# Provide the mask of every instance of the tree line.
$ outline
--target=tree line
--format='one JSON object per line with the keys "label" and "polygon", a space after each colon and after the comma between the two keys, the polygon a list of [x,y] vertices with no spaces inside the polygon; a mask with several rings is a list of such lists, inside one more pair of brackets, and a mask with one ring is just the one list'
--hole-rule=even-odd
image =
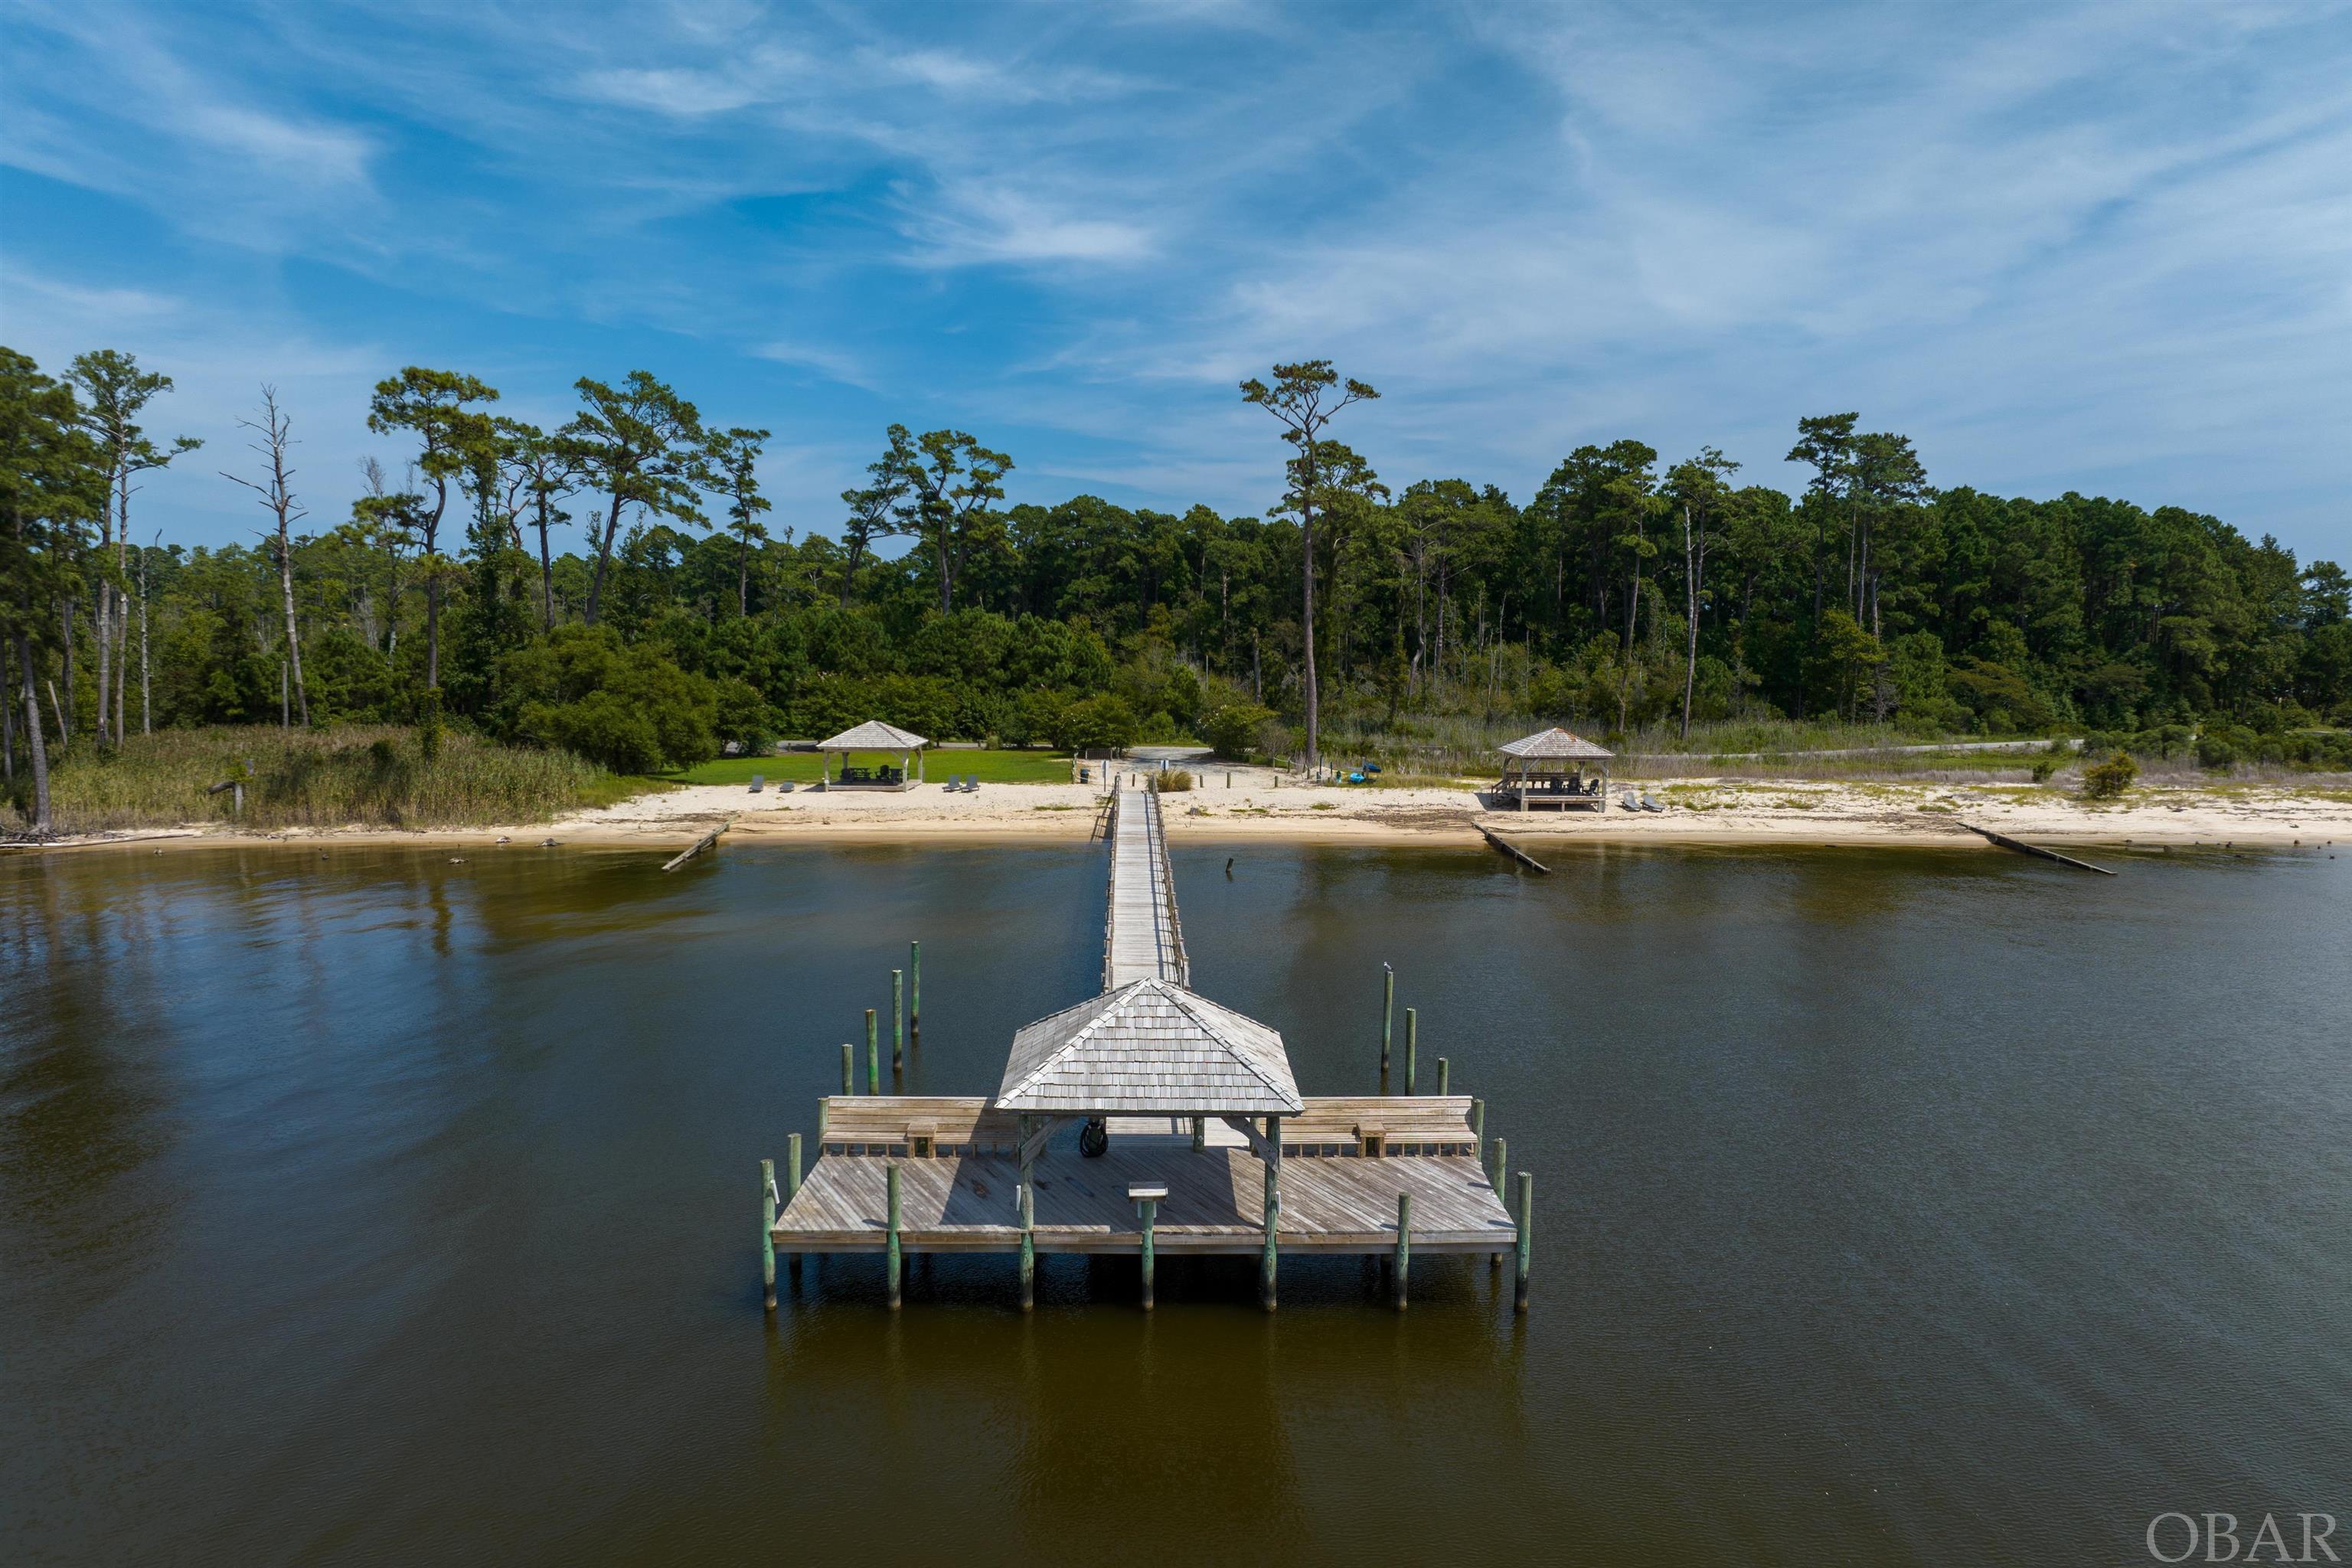
{"label": "tree line", "polygon": [[[1195,737],[1316,761],[1334,721],[1408,737],[1433,714],[1527,715],[1610,733],[1742,717],[1888,722],[1919,733],[2033,733],[2063,725],[2126,731],[2224,721],[2265,735],[2346,719],[2352,707],[2352,580],[2210,515],[2074,494],[2040,501],[1934,486],[1912,441],[1840,412],[1800,420],[1789,456],[1813,475],[1799,495],[1740,480],[1740,464],[1710,446],[1674,461],[1635,438],[1575,447],[1524,501],[1469,479],[1417,479],[1394,489],[1336,434],[1339,416],[1379,394],[1319,360],[1283,365],[1237,389],[1288,448],[1263,516],[1129,509],[1085,494],[1051,505],[1003,503],[1013,458],[964,431],[892,426],[838,510],[778,528],[757,471],[769,430],[717,422],[649,372],[575,383],[577,413],[553,431],[500,415],[499,390],[465,373],[409,366],[374,386],[367,426],[384,441],[343,517],[314,520],[301,498],[293,414],[266,387],[224,478],[259,505],[257,544],[190,548],[138,534],[131,501],[146,474],[193,459],[198,442],[150,436],[142,421],[172,384],[115,350],[79,355],[58,376],[0,349],[1,765],[37,814],[53,749],[120,746],[133,731],[215,722],[412,722],[429,743],[446,722],[640,771],[878,716],[934,736],[1087,745]],[[556,552],[555,531],[575,523],[585,548]]]}

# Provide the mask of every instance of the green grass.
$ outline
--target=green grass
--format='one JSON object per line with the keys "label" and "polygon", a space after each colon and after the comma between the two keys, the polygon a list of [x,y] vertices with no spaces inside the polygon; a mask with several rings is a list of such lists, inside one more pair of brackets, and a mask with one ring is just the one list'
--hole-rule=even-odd
{"label": "green grass", "polygon": [[[52,817],[59,833],[77,833],[233,821],[248,829],[357,825],[424,828],[530,823],[668,785],[658,781],[620,778],[567,752],[504,747],[462,732],[445,732],[436,759],[425,763],[411,729],[371,726],[284,731],[274,726],[219,726],[131,737],[117,754],[81,743],[61,759],[52,773]],[[207,786],[245,773],[251,763],[243,817],[233,817],[233,792],[206,795]]]}
{"label": "green grass", "polygon": [[[935,750],[929,752],[923,766],[927,784],[942,784],[950,775],[975,775],[982,784],[1071,783],[1069,752],[1035,750]],[[801,784],[814,783],[820,775],[821,758],[815,753],[794,752],[780,755],[716,759],[662,777],[681,784],[748,784],[755,772],[772,782],[789,780]],[[866,766],[882,759],[859,753],[852,761]]]}

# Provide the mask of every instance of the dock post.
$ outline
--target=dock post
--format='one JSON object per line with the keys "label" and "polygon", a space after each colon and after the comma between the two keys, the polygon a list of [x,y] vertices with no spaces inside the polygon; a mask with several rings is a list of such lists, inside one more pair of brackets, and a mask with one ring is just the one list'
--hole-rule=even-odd
{"label": "dock post", "polygon": [[893,1163],[887,1167],[887,1288],[888,1306],[895,1311],[901,1306],[901,1173],[899,1164]]}
{"label": "dock post", "polygon": [[1410,1262],[1411,1196],[1409,1193],[1400,1193],[1398,1199],[1398,1231],[1393,1265],[1394,1285],[1394,1305],[1401,1312],[1408,1307],[1408,1277]]}
{"label": "dock post", "polygon": [[854,1045],[845,1041],[842,1046],[842,1093],[845,1098],[855,1094]]}
{"label": "dock post", "polygon": [[1192,1121],[1192,1146],[1194,1152],[1204,1152],[1206,1146],[1206,1118],[1202,1116],[1195,1116]]}
{"label": "dock post", "polygon": [[[800,1189],[802,1181],[803,1139],[799,1132],[789,1134],[784,1187],[782,1195],[783,1205],[787,1209]],[[800,1278],[801,1254],[794,1252],[788,1255],[788,1266],[794,1279]]]}
{"label": "dock post", "polygon": [[1532,1173],[1523,1171],[1517,1173],[1518,1205],[1516,1254],[1515,1311],[1525,1312],[1528,1302],[1528,1279],[1531,1258],[1531,1240],[1532,1211],[1531,1194]]}
{"label": "dock post", "polygon": [[1476,1147],[1476,1154],[1483,1172],[1486,1163],[1486,1148],[1484,1133],[1485,1106],[1482,1099],[1474,1098],[1470,1108],[1469,1123]]}
{"label": "dock post", "polygon": [[1264,1240],[1261,1273],[1261,1296],[1263,1308],[1269,1312],[1276,1310],[1277,1234],[1279,1216],[1279,1189],[1277,1169],[1272,1162],[1267,1162],[1265,1168]]}
{"label": "dock post", "polygon": [[905,982],[903,971],[893,969],[892,973],[892,1001],[894,1022],[892,1068],[894,1077],[903,1072],[906,1037]]}
{"label": "dock post", "polygon": [[877,1010],[869,1008],[865,1010],[865,1024],[867,1064],[867,1091],[869,1095],[879,1095],[878,1041]]}
{"label": "dock post", "polygon": [[1141,1307],[1148,1311],[1154,1309],[1155,1225],[1158,1199],[1145,1198],[1139,1201],[1141,1220],[1140,1263]]}
{"label": "dock post", "polygon": [[1441,1056],[1437,1058],[1438,1079],[1437,1093],[1441,1097],[1448,1096],[1450,1084],[1449,1063],[1448,1058]]}
{"label": "dock post", "polygon": [[1034,1229],[1034,1194],[1028,1173],[1024,1168],[1019,1189],[1021,1307],[1024,1312],[1033,1310],[1035,1261]]}
{"label": "dock post", "polygon": [[1391,1056],[1394,985],[1392,967],[1383,962],[1383,1010],[1380,1065],[1381,1092],[1386,1094],[1391,1067]]}
{"label": "dock post", "polygon": [[[1509,1211],[1509,1196],[1507,1189],[1507,1140],[1498,1136],[1495,1141],[1494,1158],[1491,1181],[1497,1198],[1502,1202],[1507,1215]],[[1490,1253],[1490,1268],[1499,1268],[1502,1258],[1501,1252]]]}
{"label": "dock post", "polygon": [[761,1244],[764,1310],[772,1313],[776,1307],[776,1265],[772,1234],[777,1215],[773,1161],[763,1159],[761,1163]]}
{"label": "dock post", "polygon": [[919,941],[910,942],[910,952],[908,972],[909,990],[908,1029],[910,1047],[919,1048],[920,981]]}
{"label": "dock post", "polygon": [[1406,1096],[1413,1096],[1416,1091],[1417,1062],[1417,1009],[1409,1007],[1404,1011],[1406,1020],[1404,1069]]}

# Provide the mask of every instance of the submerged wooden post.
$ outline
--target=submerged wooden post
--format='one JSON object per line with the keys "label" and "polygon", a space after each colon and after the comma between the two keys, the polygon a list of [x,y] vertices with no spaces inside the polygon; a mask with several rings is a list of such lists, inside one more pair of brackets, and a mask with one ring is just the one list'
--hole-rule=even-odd
{"label": "submerged wooden post", "polygon": [[845,1097],[854,1095],[855,1089],[854,1045],[845,1042],[842,1046],[842,1092]]}
{"label": "submerged wooden post", "polygon": [[877,1021],[876,1009],[865,1009],[865,1023],[867,1066],[867,1091],[869,1095],[879,1095],[879,1072]]}
{"label": "submerged wooden post", "polygon": [[893,1162],[887,1168],[887,1288],[888,1306],[895,1310],[901,1306],[901,1173],[899,1165]]}
{"label": "submerged wooden post", "polygon": [[1441,1097],[1448,1096],[1450,1080],[1448,1058],[1441,1056],[1437,1060],[1438,1077],[1437,1094]]}
{"label": "submerged wooden post", "polygon": [[1416,1091],[1417,1064],[1417,1009],[1409,1007],[1405,1011],[1406,1026],[1404,1068],[1406,1096],[1413,1096]]}
{"label": "submerged wooden post", "polygon": [[1019,1185],[1021,1307],[1024,1312],[1034,1308],[1034,1281],[1035,1269],[1034,1194],[1028,1170],[1025,1166]]}
{"label": "submerged wooden post", "polygon": [[1141,1223],[1140,1249],[1140,1276],[1141,1307],[1148,1311],[1154,1308],[1155,1231],[1157,1199],[1144,1198],[1139,1201]]}
{"label": "submerged wooden post", "polygon": [[1394,1285],[1394,1305],[1400,1312],[1408,1307],[1408,1277],[1410,1262],[1411,1196],[1409,1193],[1400,1193],[1398,1199],[1398,1231],[1393,1265]]}
{"label": "submerged wooden post", "polygon": [[772,1234],[777,1215],[774,1183],[774,1161],[763,1159],[761,1163],[761,1245],[764,1310],[773,1311],[777,1303],[775,1282],[776,1268]]}
{"label": "submerged wooden post", "polygon": [[1391,1056],[1394,985],[1393,971],[1388,963],[1383,963],[1383,1010],[1380,1065],[1381,1092],[1386,1093],[1391,1068]]}
{"label": "submerged wooden post", "polygon": [[894,968],[892,973],[892,1004],[894,1021],[892,1068],[895,1076],[903,1070],[907,1024],[905,1003],[904,972]]}
{"label": "submerged wooden post", "polygon": [[910,1047],[919,1048],[920,980],[919,941],[910,942],[910,952],[908,971],[909,989],[908,1028]]}
{"label": "submerged wooden post", "polygon": [[1261,1274],[1261,1296],[1263,1308],[1269,1312],[1276,1310],[1277,1239],[1280,1206],[1279,1189],[1279,1140],[1278,1119],[1268,1117],[1267,1122],[1269,1140],[1273,1146],[1271,1157],[1265,1160],[1264,1237]]}
{"label": "submerged wooden post", "polygon": [[1518,1207],[1516,1254],[1515,1310],[1524,1312],[1528,1305],[1528,1282],[1531,1257],[1531,1228],[1532,1223],[1531,1173],[1521,1171],[1517,1176]]}

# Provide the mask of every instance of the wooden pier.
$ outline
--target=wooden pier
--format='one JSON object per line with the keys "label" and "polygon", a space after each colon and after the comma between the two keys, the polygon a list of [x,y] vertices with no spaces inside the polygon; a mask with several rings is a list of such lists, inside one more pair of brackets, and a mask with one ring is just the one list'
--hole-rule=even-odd
{"label": "wooden pier", "polygon": [[[995,1096],[880,1096],[869,1042],[869,1091],[823,1100],[815,1163],[803,1179],[795,1134],[780,1187],[772,1162],[762,1162],[763,1271],[772,1309],[776,1254],[877,1253],[887,1259],[889,1302],[896,1308],[906,1253],[1003,1253],[1019,1257],[1022,1307],[1032,1305],[1039,1254],[1136,1255],[1147,1309],[1158,1254],[1258,1256],[1262,1304],[1273,1310],[1282,1254],[1370,1255],[1392,1258],[1394,1303],[1402,1309],[1410,1253],[1514,1256],[1517,1307],[1525,1309],[1530,1247],[1529,1176],[1517,1174],[1516,1215],[1504,1201],[1507,1176],[1499,1138],[1489,1166],[1482,1103],[1444,1092],[1448,1064],[1439,1060],[1440,1094],[1412,1094],[1412,1014],[1408,1010],[1406,1095],[1306,1098],[1298,1093],[1278,1031],[1192,992],[1156,795],[1122,786],[1113,807],[1103,993],[1019,1030]],[[1080,1122],[1077,1151],[1054,1147],[1055,1131]],[[1386,1083],[1388,1029],[1384,1020],[1381,1065]]]}

